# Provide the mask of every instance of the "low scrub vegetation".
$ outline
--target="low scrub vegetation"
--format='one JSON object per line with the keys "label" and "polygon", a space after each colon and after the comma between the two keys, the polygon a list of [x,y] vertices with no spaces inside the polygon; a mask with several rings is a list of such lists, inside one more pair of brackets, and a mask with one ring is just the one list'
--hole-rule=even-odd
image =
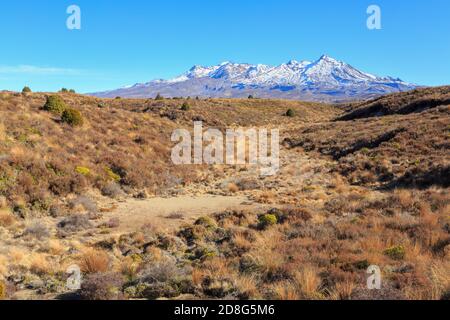
{"label": "low scrub vegetation", "polygon": [[60,96],[56,95],[52,95],[52,96],[47,97],[47,100],[43,108],[45,110],[51,112],[55,114],[62,115],[63,113],[67,108],[67,106],[64,101]]}
{"label": "low scrub vegetation", "polygon": [[[389,105],[393,112],[343,121],[345,116],[375,101],[340,108],[320,104],[260,99],[190,99],[188,108],[180,108],[180,99],[99,99],[67,93],[48,97],[39,93],[0,93],[0,299],[54,299],[71,297],[89,300],[144,299],[320,299],[448,299],[450,294],[450,207],[448,161],[450,118],[448,105],[430,106],[405,113],[403,107],[435,94],[437,99],[446,94],[445,88],[427,89],[380,98],[378,102]],[[199,120],[222,129],[231,126],[280,126],[283,141],[280,173],[271,177],[260,177],[251,166],[180,167],[171,165],[169,141],[173,130],[180,127],[191,128],[192,120]],[[84,124],[78,128],[60,123],[62,113],[73,108],[83,114]],[[382,290],[367,290],[367,269],[379,265],[382,277]],[[76,264],[84,277],[79,291],[67,288],[67,269]],[[206,212],[204,199],[220,202],[223,197],[224,204]],[[181,201],[183,210],[173,209],[174,201]],[[194,209],[183,209],[191,201],[199,205]],[[292,109],[296,117],[287,116],[286,109]],[[228,201],[236,201],[237,205],[228,207]],[[159,205],[146,206],[154,199]],[[167,201],[167,211],[159,209]]]}
{"label": "low scrub vegetation", "polygon": [[63,110],[63,112],[61,118],[62,121],[74,127],[78,126],[82,126],[84,122],[83,118],[81,114],[78,110],[70,108]]}

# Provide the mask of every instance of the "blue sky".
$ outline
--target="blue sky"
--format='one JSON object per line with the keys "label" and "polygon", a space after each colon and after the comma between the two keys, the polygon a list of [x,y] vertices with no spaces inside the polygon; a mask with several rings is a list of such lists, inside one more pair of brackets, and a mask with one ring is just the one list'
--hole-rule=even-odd
{"label": "blue sky", "polygon": [[[157,78],[172,78],[196,64],[211,65],[228,60],[238,62],[261,63],[277,65],[292,59],[301,60],[315,60],[325,53],[370,73],[395,76],[411,82],[427,85],[450,84],[450,0],[344,0],[340,1],[328,0],[301,1],[297,0],[130,0],[126,1],[96,0],[19,0],[0,2],[0,89],[19,90],[26,84],[36,91],[55,91],[63,87],[73,88],[80,92],[90,92],[111,89],[138,82],[144,82]],[[382,12],[382,30],[369,30],[366,26],[366,8],[372,4],[380,5]],[[66,29],[67,6],[77,4],[82,11],[82,30],[71,30]]]}

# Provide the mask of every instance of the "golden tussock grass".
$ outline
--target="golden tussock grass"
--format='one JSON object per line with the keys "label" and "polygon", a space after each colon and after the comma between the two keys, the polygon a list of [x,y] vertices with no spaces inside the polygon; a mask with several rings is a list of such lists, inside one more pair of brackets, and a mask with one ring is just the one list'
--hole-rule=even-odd
{"label": "golden tussock grass", "polygon": [[280,282],[273,285],[272,288],[273,291],[277,300],[283,300],[290,301],[302,299],[298,292],[295,286],[290,283],[291,282],[285,281],[284,282]]}
{"label": "golden tussock grass", "polygon": [[239,187],[234,183],[229,183],[227,187],[229,192],[235,193],[239,191]]}
{"label": "golden tussock grass", "polygon": [[295,273],[294,278],[299,291],[304,299],[314,299],[318,298],[318,290],[321,284],[321,279],[318,274],[318,270],[315,267],[306,265],[302,267],[299,271]]}
{"label": "golden tussock grass", "polygon": [[16,220],[13,214],[7,209],[0,209],[0,227],[8,227],[12,226],[15,222]]}
{"label": "golden tussock grass", "polygon": [[24,259],[28,254],[28,252],[23,249],[13,247],[9,249],[8,256],[12,264],[20,265],[24,260]]}
{"label": "golden tussock grass", "polygon": [[332,294],[332,297],[333,295],[335,299],[343,300],[347,300],[351,299],[352,294],[356,286],[356,285],[353,281],[349,280],[344,280],[346,281],[336,283],[335,288],[335,289]]}
{"label": "golden tussock grass", "polygon": [[56,239],[51,239],[47,242],[46,247],[46,249],[50,254],[55,255],[62,255],[66,250],[65,246],[58,240]]}
{"label": "golden tussock grass", "polygon": [[0,255],[0,280],[3,276],[4,277],[7,275],[9,267],[8,266],[9,260],[8,262],[8,257],[4,255]]}
{"label": "golden tussock grass", "polygon": [[235,284],[239,291],[242,296],[255,299],[261,298],[259,296],[258,284],[257,281],[254,276],[239,275],[235,280]]}
{"label": "golden tussock grass", "polygon": [[201,286],[203,280],[205,276],[205,271],[201,269],[195,268],[194,268],[191,275],[193,284],[197,287]]}
{"label": "golden tussock grass", "polygon": [[256,201],[265,204],[270,204],[274,202],[276,195],[276,194],[274,191],[270,190],[266,190],[261,192],[256,196]]}
{"label": "golden tussock grass", "polygon": [[110,264],[110,258],[106,252],[92,249],[88,249],[81,255],[80,260],[80,267],[83,272],[88,273],[93,273],[104,272],[108,271]]}
{"label": "golden tussock grass", "polygon": [[36,274],[41,275],[50,274],[54,272],[55,271],[52,267],[47,258],[48,256],[44,254],[32,253],[28,258],[30,271]]}

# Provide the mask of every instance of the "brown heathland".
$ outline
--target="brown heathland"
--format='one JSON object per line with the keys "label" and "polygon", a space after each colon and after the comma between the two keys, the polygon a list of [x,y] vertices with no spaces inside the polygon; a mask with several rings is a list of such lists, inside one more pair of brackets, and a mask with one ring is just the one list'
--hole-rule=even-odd
{"label": "brown heathland", "polygon": [[[86,299],[184,298],[285,299],[448,299],[450,295],[450,178],[449,170],[450,124],[449,87],[421,89],[344,106],[273,100],[187,99],[142,100],[126,99],[98,99],[69,93],[59,94],[65,105],[82,113],[82,124],[75,126],[61,121],[60,115],[43,110],[48,94],[0,92],[0,298],[57,298],[63,295]],[[170,163],[171,133],[176,128],[189,128],[199,119],[208,127],[260,126],[280,128],[283,141],[280,174],[262,178],[252,166],[175,166]],[[65,286],[67,266],[78,264],[85,275],[81,290],[71,291]],[[368,290],[366,269],[371,265],[379,266],[382,273],[382,290]],[[214,207],[207,203],[219,199]]]}

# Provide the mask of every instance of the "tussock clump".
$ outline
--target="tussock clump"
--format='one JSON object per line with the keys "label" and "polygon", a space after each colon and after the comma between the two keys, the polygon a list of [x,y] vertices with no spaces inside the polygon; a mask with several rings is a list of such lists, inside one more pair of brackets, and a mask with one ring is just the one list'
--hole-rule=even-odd
{"label": "tussock clump", "polygon": [[58,223],[58,228],[59,228],[66,232],[76,232],[92,228],[93,226],[91,222],[89,220],[88,216],[84,214],[74,214],[64,219]]}
{"label": "tussock clump", "polygon": [[81,255],[80,260],[80,266],[82,271],[86,273],[103,273],[108,271],[110,264],[110,258],[106,252],[92,249],[89,249]]}
{"label": "tussock clump", "polygon": [[9,210],[0,208],[0,227],[9,227],[14,224],[16,220],[14,216]]}
{"label": "tussock clump", "polygon": [[125,194],[120,185],[114,182],[109,182],[104,188],[103,186],[102,193],[103,195],[114,199],[124,196]]}
{"label": "tussock clump", "polygon": [[69,206],[72,210],[85,210],[90,213],[94,214],[98,212],[98,208],[96,202],[87,196],[80,196],[70,201]]}
{"label": "tussock clump", "polygon": [[35,220],[29,223],[24,231],[24,235],[27,236],[31,236],[40,240],[46,238],[50,237],[50,232],[46,225],[38,220]]}
{"label": "tussock clump", "polygon": [[177,266],[176,261],[172,256],[165,256],[156,261],[149,261],[142,266],[140,271],[137,276],[137,280],[130,283],[125,291],[133,297],[151,299],[151,300],[161,298],[173,298],[185,293],[193,293],[194,289],[190,275],[191,271],[187,268],[182,266]]}

